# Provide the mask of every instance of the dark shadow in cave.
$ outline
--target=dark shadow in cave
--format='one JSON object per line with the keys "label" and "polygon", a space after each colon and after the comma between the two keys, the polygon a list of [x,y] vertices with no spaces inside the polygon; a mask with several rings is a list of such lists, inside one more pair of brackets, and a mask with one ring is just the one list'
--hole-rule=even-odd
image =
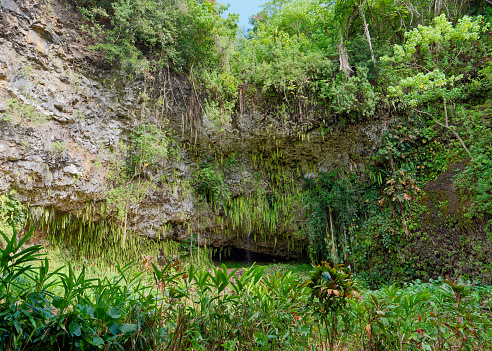
{"label": "dark shadow in cave", "polygon": [[220,263],[225,262],[229,262],[250,264],[255,262],[260,263],[290,262],[292,260],[284,257],[255,252],[250,250],[237,248],[236,247],[228,246],[230,247],[214,248],[212,256],[212,261]]}

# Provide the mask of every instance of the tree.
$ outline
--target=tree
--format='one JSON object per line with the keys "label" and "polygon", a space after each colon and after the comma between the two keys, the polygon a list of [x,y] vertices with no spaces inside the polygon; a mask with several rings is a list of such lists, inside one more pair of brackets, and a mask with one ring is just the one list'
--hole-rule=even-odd
{"label": "tree", "polygon": [[[114,1],[98,1],[93,6],[91,2],[82,1],[80,9],[86,18],[92,21],[93,25],[87,29],[91,36],[105,39],[95,44],[95,49],[103,51],[110,61],[118,61],[122,67],[128,67],[140,72],[152,70],[159,66],[165,66],[176,60],[178,54],[175,43],[176,33],[176,17],[179,9],[172,0],[138,0],[132,1],[116,0]],[[154,57],[149,60],[150,55]]]}
{"label": "tree", "polygon": [[[368,42],[372,61],[376,63],[368,24],[366,19],[365,12],[369,5],[368,1],[358,0],[342,0],[336,2],[331,6],[325,3],[319,4],[321,17],[325,25],[325,32],[327,37],[335,36],[336,40],[336,48],[338,53],[340,66],[338,70],[343,71],[347,79],[352,75],[353,71],[349,62],[349,57],[346,45],[348,40],[351,28],[359,13],[362,22],[365,36]],[[331,26],[331,32],[327,29]]]}
{"label": "tree", "polygon": [[[334,7],[324,3],[320,4],[320,7],[325,10],[320,13],[325,26],[325,32],[327,37],[335,36],[336,40],[336,47],[339,57],[339,64],[340,62],[339,70],[343,72],[348,80],[353,71],[351,67],[350,67],[347,49],[345,43],[347,40],[351,24],[357,13],[357,3],[353,0],[343,0],[335,3]],[[331,31],[327,30],[331,26]]]}
{"label": "tree", "polygon": [[[398,98],[407,106],[418,112],[429,115],[436,124],[452,132],[459,141],[466,152],[471,156],[470,152],[454,126],[450,125],[448,109],[448,103],[459,96],[461,91],[457,85],[463,78],[464,66],[463,57],[468,50],[470,44],[478,40],[481,32],[485,30],[482,17],[473,18],[465,16],[453,27],[452,23],[447,20],[445,15],[434,18],[434,26],[419,26],[411,31],[405,33],[406,43],[402,46],[394,45],[394,53],[392,57],[384,56],[381,61],[393,63],[395,67],[401,69],[409,75],[401,80],[399,84],[389,87],[390,95]],[[438,107],[442,104],[444,116],[440,116]],[[426,107],[427,111],[418,110],[421,107]]]}

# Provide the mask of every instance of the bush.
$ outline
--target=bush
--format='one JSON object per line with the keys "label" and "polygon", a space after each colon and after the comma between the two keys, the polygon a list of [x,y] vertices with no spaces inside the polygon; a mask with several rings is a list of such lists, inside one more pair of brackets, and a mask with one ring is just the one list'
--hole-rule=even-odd
{"label": "bush", "polygon": [[20,227],[24,225],[26,221],[28,212],[28,208],[19,201],[14,191],[9,191],[11,192],[1,195],[0,196],[0,230],[6,231],[10,232],[12,227]]}

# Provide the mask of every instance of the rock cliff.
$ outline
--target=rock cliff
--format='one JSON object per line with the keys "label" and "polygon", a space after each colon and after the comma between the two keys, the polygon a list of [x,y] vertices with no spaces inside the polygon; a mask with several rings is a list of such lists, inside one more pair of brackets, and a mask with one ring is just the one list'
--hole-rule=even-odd
{"label": "rock cliff", "polygon": [[[314,169],[326,170],[338,167],[353,169],[362,167],[363,161],[374,152],[385,126],[385,121],[373,121],[338,127],[323,135],[317,128],[300,135],[287,126],[256,111],[233,116],[233,122],[223,131],[217,131],[200,109],[191,117],[189,100],[190,90],[185,79],[170,72],[163,72],[153,75],[131,76],[108,64],[100,54],[89,49],[93,41],[81,29],[84,21],[70,3],[55,1],[0,0],[0,192],[15,190],[23,201],[34,208],[54,209],[58,213],[81,217],[88,204],[104,204],[114,183],[110,174],[111,165],[125,158],[124,146],[128,144],[134,131],[143,125],[167,126],[171,131],[175,156],[172,161],[163,161],[144,171],[150,183],[139,200],[126,203],[125,225],[134,233],[151,238],[171,238],[183,241],[196,231],[200,241],[216,247],[231,246],[286,257],[298,257],[305,240],[286,231],[251,239],[255,230],[231,225],[227,218],[223,221],[214,220],[217,216],[228,217],[221,210],[213,209],[195,195],[190,184],[190,178],[199,161],[214,157],[235,155],[237,163],[223,175],[232,198],[246,197],[261,188],[268,192],[271,182],[266,172],[259,171],[252,155],[259,149],[265,159],[282,153],[282,168],[298,171],[299,178],[312,176]],[[109,211],[105,215],[122,224],[115,214]],[[97,209],[94,221],[103,216]],[[302,219],[302,207],[296,213]]]}

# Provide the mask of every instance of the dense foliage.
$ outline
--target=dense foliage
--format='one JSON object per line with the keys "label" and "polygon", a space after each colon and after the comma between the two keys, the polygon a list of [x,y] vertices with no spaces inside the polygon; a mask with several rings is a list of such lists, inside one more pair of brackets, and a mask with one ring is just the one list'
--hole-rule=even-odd
{"label": "dense foliage", "polygon": [[[442,1],[430,6],[425,1],[396,5],[387,1],[358,2],[354,0],[326,3],[316,0],[270,1],[263,5],[263,10],[250,18],[254,27],[242,36],[238,36],[237,16],[231,13],[225,20],[222,15],[227,7],[210,1],[180,0],[145,0],[130,3],[123,1],[77,1],[80,11],[93,23],[89,32],[96,38],[105,38],[93,47],[103,51],[109,60],[121,63],[123,68],[153,74],[166,67],[187,75],[195,89],[206,98],[203,110],[218,126],[228,125],[234,112],[261,107],[276,116],[299,122],[308,119],[317,124],[335,114],[344,121],[370,117],[374,112],[377,104],[386,103],[386,88],[391,81],[397,81],[400,75],[388,74],[378,57],[390,53],[390,44],[406,42],[404,51],[411,56],[417,46],[430,45],[429,50],[418,54],[413,63],[418,71],[441,69],[455,73],[475,68],[484,60],[477,55],[475,45],[470,39],[478,40],[479,22],[468,19],[461,20],[456,28],[449,27],[465,13],[488,13],[482,3]],[[420,43],[412,38],[425,32],[427,37]],[[468,58],[466,66],[460,65],[459,54]],[[457,33],[467,33],[465,47]],[[439,27],[429,30],[435,16]],[[433,51],[432,44],[442,42]],[[412,61],[405,60],[408,68]]]}
{"label": "dense foliage", "polygon": [[139,273],[132,273],[132,265],[117,268],[117,272],[108,277],[98,275],[94,279],[88,274],[93,268],[89,262],[77,271],[71,266],[51,270],[49,259],[41,257],[40,246],[23,247],[32,231],[18,241],[16,232],[10,237],[0,232],[6,245],[0,252],[0,348],[10,350],[57,350],[61,349],[82,350],[112,349],[143,350],[304,350],[310,347],[366,350],[397,349],[413,350],[454,349],[490,350],[490,288],[449,280],[423,284],[419,282],[401,288],[391,285],[376,291],[361,290],[353,280],[349,269],[324,263],[313,267],[312,276],[306,279],[290,273],[264,274],[265,267],[255,266],[240,272],[222,267],[207,270],[191,266],[183,267],[176,261],[160,267],[149,257],[144,257]]}
{"label": "dense foliage", "polygon": [[[128,77],[158,82],[163,71],[182,77],[191,137],[185,152],[164,117],[165,102],[162,94],[153,102],[146,84],[141,94],[142,110],[155,109],[154,119],[140,121],[125,141],[108,155],[107,198],[100,203],[89,204],[82,214],[58,215],[54,209],[42,211],[38,219],[12,192],[0,196],[1,249],[0,254],[0,350],[62,349],[259,350],[353,349],[358,350],[486,350],[491,348],[490,287],[456,279],[462,273],[490,283],[492,245],[492,83],[491,7],[484,1],[366,1],[272,0],[265,3],[259,13],[251,17],[252,30],[240,34],[235,14],[223,17],[226,7],[211,1],[181,0],[75,0],[86,21],[85,31],[94,39],[93,49],[102,51],[114,68],[124,71]],[[126,260],[132,255],[124,248],[141,244],[127,227],[132,210],[136,214],[150,192],[165,184],[175,197],[194,197],[197,212],[204,210],[203,221],[221,235],[244,235],[248,240],[285,241],[291,249],[300,244],[314,265],[309,278],[292,274],[265,274],[263,266],[240,270],[194,267],[192,260],[210,261],[198,240],[200,228],[194,232],[180,215],[189,236],[168,253],[189,255],[189,262],[157,262],[145,255],[142,264],[117,265],[117,273],[101,278],[91,259],[104,257],[99,251],[103,245],[110,261],[119,253]],[[287,128],[294,142],[309,142],[310,133],[321,136],[354,124],[384,118],[387,129],[372,157],[354,171],[340,169],[318,172],[312,158],[298,165],[278,146],[263,145],[245,156],[239,148],[225,156],[218,147],[203,158],[194,147],[201,118],[219,138],[245,113],[257,112],[259,125]],[[82,269],[71,266],[50,271],[50,260],[40,255],[41,246],[26,246],[31,232],[20,239],[6,226],[24,226],[28,216],[40,232],[48,232],[55,243],[69,244],[80,258],[86,254]],[[9,123],[42,123],[36,113],[11,100],[4,116]],[[175,162],[186,152],[192,153],[189,178],[177,180]],[[53,157],[65,152],[66,145],[53,143]],[[419,277],[431,283],[407,283]],[[248,162],[248,173],[241,163]]]}
{"label": "dense foliage", "polygon": [[[306,253],[311,260],[349,264],[376,286],[381,282],[455,274],[444,257],[446,249],[429,253],[429,260],[418,264],[420,253],[408,249],[417,241],[455,226],[473,236],[477,224],[491,219],[490,147],[491,53],[489,21],[492,13],[485,1],[415,1],[397,4],[385,0],[324,2],[316,0],[274,0],[266,2],[259,13],[251,17],[251,30],[240,33],[235,15],[223,16],[226,6],[209,1],[181,0],[146,0],[130,3],[118,0],[77,1],[78,8],[92,25],[88,32],[96,38],[94,49],[103,51],[112,64],[137,76],[155,77],[164,69],[186,77],[188,87],[188,114],[197,116],[190,123],[190,142],[196,141],[200,118],[219,134],[228,132],[233,120],[248,112],[260,111],[258,123],[281,125],[302,141],[309,140],[309,133],[325,134],[348,125],[379,118],[390,119],[389,127],[374,157],[356,172],[340,170],[317,174],[314,179],[299,180],[301,164],[293,165],[278,147],[275,151],[255,150],[250,156],[250,165],[255,173],[238,186],[256,189],[249,196],[232,195],[229,176],[241,168],[223,161],[236,155],[222,155],[217,148],[214,161],[201,159],[197,152],[189,183],[195,197],[214,212],[213,222],[228,235],[235,231],[257,240],[257,235],[272,241],[307,242]],[[108,201],[116,219],[126,226],[129,208],[137,208],[157,178],[156,170],[168,161],[172,139],[168,129],[149,124],[135,131],[128,146],[122,149],[127,155],[125,166],[117,163],[113,173],[123,175],[112,178]],[[444,199],[436,200],[424,190],[426,185],[458,166],[461,174],[456,177],[456,187],[460,192],[460,209],[445,211]],[[482,251],[479,237],[461,241],[463,250]],[[434,213],[437,205],[442,220],[429,226],[424,213]],[[480,259],[483,270],[492,273],[484,253]],[[431,261],[439,266],[439,271],[429,273]],[[478,232],[491,232],[489,227],[479,224]],[[162,174],[159,179],[165,182],[168,175]]]}

